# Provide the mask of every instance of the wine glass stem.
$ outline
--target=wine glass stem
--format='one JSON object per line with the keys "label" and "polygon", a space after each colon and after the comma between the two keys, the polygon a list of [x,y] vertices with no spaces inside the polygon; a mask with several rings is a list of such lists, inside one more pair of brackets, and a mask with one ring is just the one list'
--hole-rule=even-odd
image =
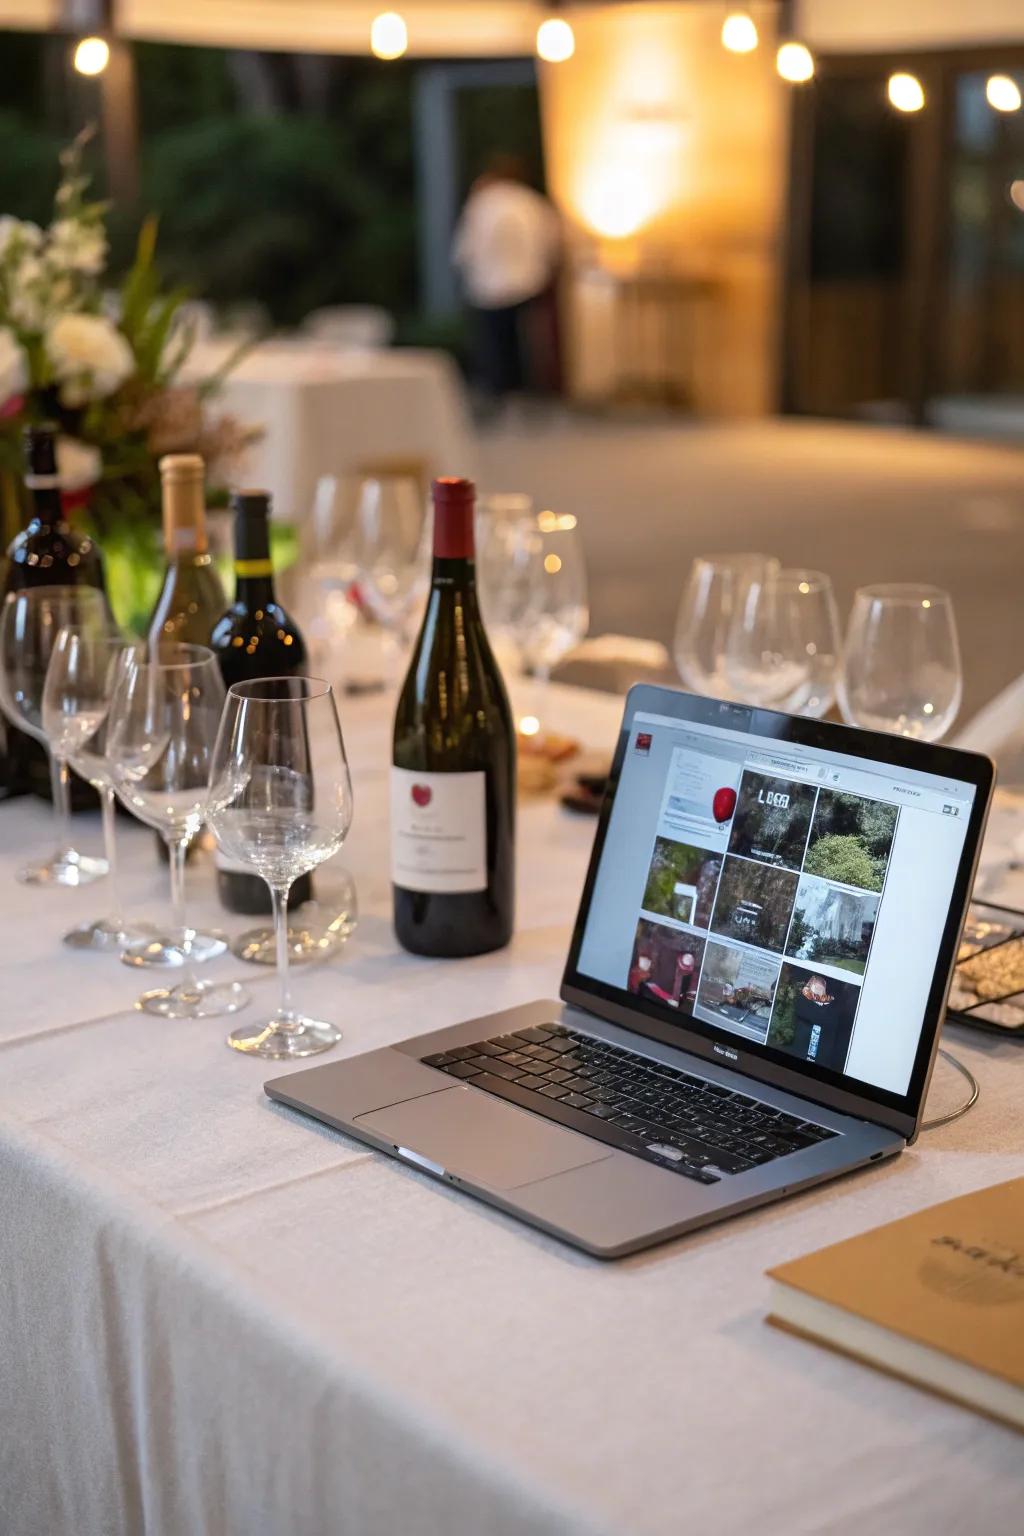
{"label": "wine glass stem", "polygon": [[57,843],[56,855],[58,860],[65,859],[71,847],[70,801],[69,794],[69,773],[66,761],[60,760],[51,751],[50,756],[50,764],[52,795],[56,821]]}
{"label": "wine glass stem", "polygon": [[190,989],[196,984],[192,962],[192,931],[187,925],[185,887],[185,870],[188,837],[168,842],[174,928],[180,931],[183,957],[183,965],[181,987]]}
{"label": "wine glass stem", "polygon": [[111,920],[119,931],[124,930],[123,913],[117,865],[115,795],[112,788],[107,787],[101,790],[101,807],[104,847],[108,868],[110,887]]}
{"label": "wine glass stem", "polygon": [[272,905],[276,948],[277,972],[279,991],[279,1016],[282,1023],[289,1021],[292,1013],[289,978],[288,899],[289,887],[279,888],[271,886]]}

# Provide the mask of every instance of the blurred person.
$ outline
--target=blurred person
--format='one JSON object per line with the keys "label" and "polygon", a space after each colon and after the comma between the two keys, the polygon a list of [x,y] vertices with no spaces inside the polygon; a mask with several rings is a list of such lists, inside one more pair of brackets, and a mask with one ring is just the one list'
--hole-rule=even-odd
{"label": "blurred person", "polygon": [[553,387],[556,381],[554,345],[536,345],[538,339],[552,336],[553,288],[562,246],[559,216],[547,198],[528,185],[524,164],[516,155],[497,155],[472,185],[455,232],[452,256],[475,320],[477,383],[494,402],[529,387]]}

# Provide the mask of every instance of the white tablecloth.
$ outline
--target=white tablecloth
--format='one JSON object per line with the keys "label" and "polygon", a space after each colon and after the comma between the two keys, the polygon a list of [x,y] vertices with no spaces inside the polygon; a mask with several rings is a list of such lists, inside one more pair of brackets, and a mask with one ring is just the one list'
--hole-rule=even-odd
{"label": "white tablecloth", "polygon": [[[327,473],[343,476],[361,472],[369,465],[422,464],[427,474],[474,474],[474,453],[461,381],[453,361],[443,352],[407,348],[376,351],[341,351],[308,341],[271,340],[243,355],[214,399],[213,409],[228,411],[244,423],[264,429],[262,440],[246,452],[243,479],[271,490],[279,519],[299,522],[309,515],[317,478]],[[186,377],[202,379],[224,365],[231,349],[220,342],[197,344],[189,358]]]}
{"label": "white tablecloth", "polygon": [[[766,1267],[940,1199],[1022,1173],[1024,1060],[1019,1046],[949,1030],[949,1041],[981,1079],[982,1100],[965,1119],[929,1135],[893,1163],[615,1265],[591,1259],[265,1100],[260,1085],[272,1070],[225,1049],[226,1021],[163,1023],[129,1010],[141,979],[108,957],[61,950],[59,933],[100,906],[104,888],[54,893],[15,886],[11,871],[47,834],[43,808],[21,803],[0,810],[4,959],[0,1051],[0,1525],[3,1536],[407,1536],[636,1532],[636,1536],[1006,1532],[1019,1529],[1024,1487],[1024,1442],[1010,1430],[765,1325]],[[364,917],[342,958],[295,975],[299,1003],[344,1025],[346,1055],[472,1014],[557,993],[562,958],[594,827],[543,801],[521,809],[519,931],[507,952],[460,963],[418,961],[397,951],[390,932],[384,826],[388,711],[378,702],[345,705],[358,808],[346,860],[357,877]],[[619,705],[603,696],[554,690],[561,722],[595,747],[612,746]],[[157,913],[166,881],[147,833],[129,826],[122,838],[134,904]],[[931,1112],[958,1102],[961,1081],[939,1063]],[[216,918],[208,870],[191,872],[195,915]],[[243,976],[264,1003],[273,978],[226,960],[207,972]]]}

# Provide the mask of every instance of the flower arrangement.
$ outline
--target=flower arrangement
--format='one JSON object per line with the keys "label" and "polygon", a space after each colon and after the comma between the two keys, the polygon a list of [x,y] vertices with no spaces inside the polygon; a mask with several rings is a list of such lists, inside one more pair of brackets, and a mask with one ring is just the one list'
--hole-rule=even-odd
{"label": "flower arrangement", "polygon": [[156,220],[148,217],[142,225],[133,263],[118,290],[103,290],[108,257],[105,203],[88,199],[89,177],[81,165],[88,129],[63,152],[52,223],[46,228],[8,216],[0,217],[0,492],[8,536],[20,521],[21,428],[28,422],[51,418],[59,423],[58,461],[67,513],[87,523],[107,554],[112,603],[123,622],[137,621],[149,595],[139,585],[159,560],[159,456],[172,451],[202,453],[215,498],[242,450],[260,434],[226,415],[212,416],[207,403],[235,358],[202,383],[185,382],[181,376],[195,336],[180,312],[188,293],[182,289],[163,291],[155,268]]}

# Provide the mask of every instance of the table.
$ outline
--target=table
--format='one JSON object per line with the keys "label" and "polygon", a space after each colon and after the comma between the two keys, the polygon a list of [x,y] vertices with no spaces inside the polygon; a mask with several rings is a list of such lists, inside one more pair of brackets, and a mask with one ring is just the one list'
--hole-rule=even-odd
{"label": "table", "polygon": [[[243,479],[271,490],[278,518],[299,523],[310,513],[317,478],[327,473],[342,476],[389,469],[423,474],[474,474],[474,451],[461,380],[451,357],[439,351],[405,348],[376,351],[337,350],[311,340],[272,339],[246,353],[228,375],[212,406],[264,430],[263,438],[246,453]],[[184,377],[201,380],[225,365],[233,349],[219,341],[199,343],[190,354]]]}
{"label": "table", "polygon": [[[1006,1532],[1019,1528],[1024,1462],[1018,1434],[766,1325],[767,1267],[930,1203],[1022,1173],[1024,1055],[1010,1043],[949,1030],[949,1042],[981,1080],[977,1108],[889,1164],[632,1259],[602,1264],[264,1099],[261,1082],[279,1071],[226,1050],[227,1021],[164,1023],[129,1010],[140,979],[108,957],[62,951],[58,934],[101,903],[102,887],[48,893],[14,886],[11,870],[48,832],[44,808],[21,803],[0,810],[5,1002],[0,1024],[0,1530],[7,1536],[321,1536],[340,1532],[388,1536],[562,1536],[841,1532]],[[539,996],[554,995],[594,825],[542,801],[522,805],[518,935],[509,951],[460,963],[423,961],[398,953],[390,933],[384,835],[388,710],[380,700],[344,704],[357,812],[345,859],[357,878],[364,916],[342,958],[296,974],[296,1001],[344,1025],[343,1054]],[[612,745],[620,704],[608,696],[558,688],[552,700],[564,725],[595,747]],[[154,913],[166,884],[147,832],[129,826],[122,839],[133,904]],[[961,1081],[940,1062],[930,1104],[932,1114],[959,1101]],[[271,976],[226,960],[206,969],[267,993]],[[210,875],[190,873],[194,915],[215,918]],[[996,817],[996,845],[1014,829]]]}

